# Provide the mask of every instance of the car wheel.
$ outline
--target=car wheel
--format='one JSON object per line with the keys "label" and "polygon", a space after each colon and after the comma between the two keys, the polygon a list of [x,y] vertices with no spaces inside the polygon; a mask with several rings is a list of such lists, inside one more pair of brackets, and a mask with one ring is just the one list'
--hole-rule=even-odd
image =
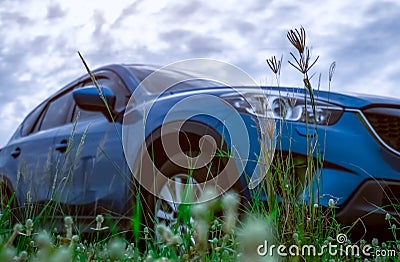
{"label": "car wheel", "polygon": [[202,190],[198,181],[189,174],[180,173],[174,175],[170,177],[170,181],[175,183],[166,183],[162,186],[160,194],[164,198],[157,198],[155,202],[155,221],[157,224],[164,223],[170,225],[174,225],[177,223],[179,212],[183,212],[184,202],[189,201],[195,201],[201,196]]}
{"label": "car wheel", "polygon": [[[176,234],[183,236],[191,236],[187,238],[193,246],[194,243],[193,234],[189,234],[194,221],[191,215],[191,203],[196,203],[200,198],[205,189],[202,183],[206,182],[218,175],[221,168],[217,163],[219,159],[215,158],[210,163],[203,167],[195,170],[189,170],[178,166],[170,160],[167,160],[159,169],[164,176],[168,177],[168,181],[159,187],[159,194],[161,198],[154,196],[150,196],[149,206],[151,210],[149,213],[152,217],[152,226],[155,227],[161,224],[165,225],[171,229]],[[231,188],[240,194],[243,191],[239,182]],[[159,242],[160,236],[155,233],[155,237]]]}

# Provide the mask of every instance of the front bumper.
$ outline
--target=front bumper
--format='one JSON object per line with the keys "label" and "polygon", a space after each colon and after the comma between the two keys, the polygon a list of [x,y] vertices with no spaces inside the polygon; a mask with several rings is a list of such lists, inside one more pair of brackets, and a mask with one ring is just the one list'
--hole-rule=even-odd
{"label": "front bumper", "polygon": [[[343,115],[339,122],[333,126],[319,128],[318,133],[320,151],[324,160],[324,167],[317,171],[311,188],[307,188],[305,192],[313,190],[318,199],[307,199],[307,193],[303,194],[306,200],[315,202],[323,206],[328,206],[329,199],[334,199],[338,208],[337,219],[346,224],[353,222],[360,217],[368,224],[383,224],[384,214],[389,213],[393,215],[400,216],[396,210],[400,203],[400,153],[396,149],[390,148],[380,138],[361,111],[357,110],[348,110]],[[296,147],[295,151],[300,151]]]}
{"label": "front bumper", "polygon": [[387,143],[383,143],[366,118],[360,110],[346,110],[339,121],[333,126],[316,126],[294,123],[286,123],[280,124],[281,131],[280,144],[278,148],[283,151],[290,152],[294,155],[300,155],[307,156],[309,148],[314,148],[312,153],[315,158],[320,157],[323,161],[323,165],[315,170],[312,182],[301,195],[299,201],[305,203],[312,203],[327,207],[330,199],[334,200],[338,209],[337,216],[338,220],[346,224],[353,222],[359,218],[365,218],[368,223],[382,224],[384,218],[383,214],[389,213],[395,216],[399,216],[395,208],[400,205],[400,153],[388,147]]}
{"label": "front bumper", "polygon": [[348,202],[339,209],[336,215],[336,219],[343,224],[350,224],[356,221],[357,219],[361,219],[364,224],[371,226],[377,226],[385,224],[386,215],[389,214],[393,217],[400,217],[399,209],[400,205],[400,181],[380,180],[369,179],[369,180],[363,182],[352,195]]}

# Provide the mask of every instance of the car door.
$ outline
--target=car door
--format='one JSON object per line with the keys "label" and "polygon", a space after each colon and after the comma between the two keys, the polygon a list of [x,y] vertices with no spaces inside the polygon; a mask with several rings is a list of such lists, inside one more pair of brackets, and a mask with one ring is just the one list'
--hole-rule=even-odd
{"label": "car door", "polygon": [[[35,187],[41,192],[37,196],[44,200],[54,200],[57,189],[58,190],[56,182],[57,177],[56,174],[56,163],[53,157],[55,152],[63,152],[66,146],[62,143],[58,143],[55,140],[56,134],[61,130],[65,128],[65,126],[69,121],[73,112],[73,102],[71,90],[67,89],[66,90],[49,101],[37,125],[38,133],[48,133],[52,136],[51,140],[52,144],[51,149],[48,153],[49,153],[48,159],[51,160],[44,166],[50,165],[48,168],[50,176],[35,177],[31,180],[35,183]],[[32,150],[41,150],[37,148],[32,148]]]}
{"label": "car door", "polygon": [[[56,164],[57,197],[64,208],[64,212],[84,216],[92,216],[99,213],[116,212],[122,212],[126,195],[126,171],[121,140],[121,124],[117,122],[112,122],[101,112],[81,109],[75,104],[71,122],[58,131],[54,143],[65,145],[64,151],[54,151],[53,157]],[[100,72],[95,75],[99,86],[111,89],[117,97],[116,110],[123,110],[127,100],[127,90],[120,79],[111,72]],[[74,89],[92,86],[92,80],[88,78]]]}
{"label": "car door", "polygon": [[5,150],[5,155],[9,155],[5,165],[7,176],[15,178],[14,185],[20,204],[29,203],[40,203],[45,202],[51,198],[53,179],[53,152],[57,149],[54,143],[54,138],[59,126],[63,125],[68,113],[69,108],[68,101],[72,100],[62,94],[50,99],[40,105],[28,115],[17,132],[10,141]]}

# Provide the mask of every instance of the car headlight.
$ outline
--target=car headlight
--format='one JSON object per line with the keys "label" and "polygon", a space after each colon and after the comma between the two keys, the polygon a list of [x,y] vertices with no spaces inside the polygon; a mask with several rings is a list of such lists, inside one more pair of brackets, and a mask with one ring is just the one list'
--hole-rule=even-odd
{"label": "car headlight", "polygon": [[281,94],[276,94],[272,92],[268,94],[248,92],[242,92],[242,95],[235,94],[229,95],[225,95],[221,97],[235,107],[239,111],[262,117],[271,117],[274,119],[314,124],[323,125],[333,125],[339,120],[343,112],[343,108],[337,106],[326,102],[316,100],[314,101],[315,109],[315,114],[310,100],[304,98],[304,94],[289,94],[285,96]]}

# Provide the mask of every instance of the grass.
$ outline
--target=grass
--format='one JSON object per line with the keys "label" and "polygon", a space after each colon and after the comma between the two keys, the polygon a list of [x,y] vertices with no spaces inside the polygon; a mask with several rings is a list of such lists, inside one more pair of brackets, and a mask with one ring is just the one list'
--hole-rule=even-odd
{"label": "grass", "polygon": [[[393,240],[381,243],[376,237],[369,241],[363,240],[353,243],[348,239],[339,245],[336,236],[348,233],[350,228],[341,226],[335,219],[335,199],[331,199],[327,208],[319,206],[315,200],[314,190],[309,191],[311,202],[299,201],[299,197],[305,186],[311,184],[317,171],[323,164],[323,155],[317,151],[319,139],[310,139],[307,144],[308,152],[307,157],[280,152],[275,155],[272,164],[262,185],[251,191],[254,201],[245,207],[236,193],[228,192],[220,197],[215,197],[217,193],[211,188],[205,189],[200,199],[213,199],[194,205],[180,206],[176,225],[155,224],[154,229],[142,225],[140,218],[142,207],[142,196],[138,194],[134,195],[133,207],[136,212],[131,227],[133,232],[134,240],[125,237],[124,232],[119,231],[113,218],[97,215],[90,234],[82,234],[70,214],[63,214],[64,220],[61,226],[52,218],[62,210],[57,199],[41,207],[36,206],[28,202],[23,224],[18,223],[13,226],[14,214],[17,210],[13,209],[14,194],[7,200],[5,192],[1,192],[2,215],[0,219],[0,261],[279,261],[283,260],[296,261],[386,261],[399,260],[400,243],[395,236],[400,222],[390,215],[386,216],[387,224],[393,234]],[[300,30],[289,30],[287,37],[298,53],[291,53],[292,59],[289,63],[301,73],[306,98],[310,98],[312,109],[315,116],[315,104],[309,71],[319,58],[311,62],[310,52],[306,45],[305,31],[302,27]],[[356,246],[362,248],[368,247],[386,257],[351,256],[345,253]],[[272,56],[267,62],[279,85],[282,60]],[[260,161],[269,163],[268,148],[260,140],[261,152]],[[279,256],[279,245],[285,245],[287,253],[294,253],[287,257]],[[259,193],[268,193],[267,204],[258,200]],[[267,127],[261,135],[266,139],[271,138],[273,133]],[[312,244],[321,253],[315,256],[307,252]],[[93,79],[101,95],[101,91],[82,56],[79,54],[86,68]],[[318,128],[311,119],[305,123],[311,128]],[[331,65],[329,77],[329,88],[335,66]],[[78,154],[84,142],[84,135],[75,154]],[[334,245],[332,251],[320,247]],[[71,153],[71,140],[67,149],[67,154]],[[108,112],[113,120],[112,111],[107,107]],[[260,256],[257,250],[262,253],[265,251],[265,256]],[[224,155],[220,150],[217,154]]]}

